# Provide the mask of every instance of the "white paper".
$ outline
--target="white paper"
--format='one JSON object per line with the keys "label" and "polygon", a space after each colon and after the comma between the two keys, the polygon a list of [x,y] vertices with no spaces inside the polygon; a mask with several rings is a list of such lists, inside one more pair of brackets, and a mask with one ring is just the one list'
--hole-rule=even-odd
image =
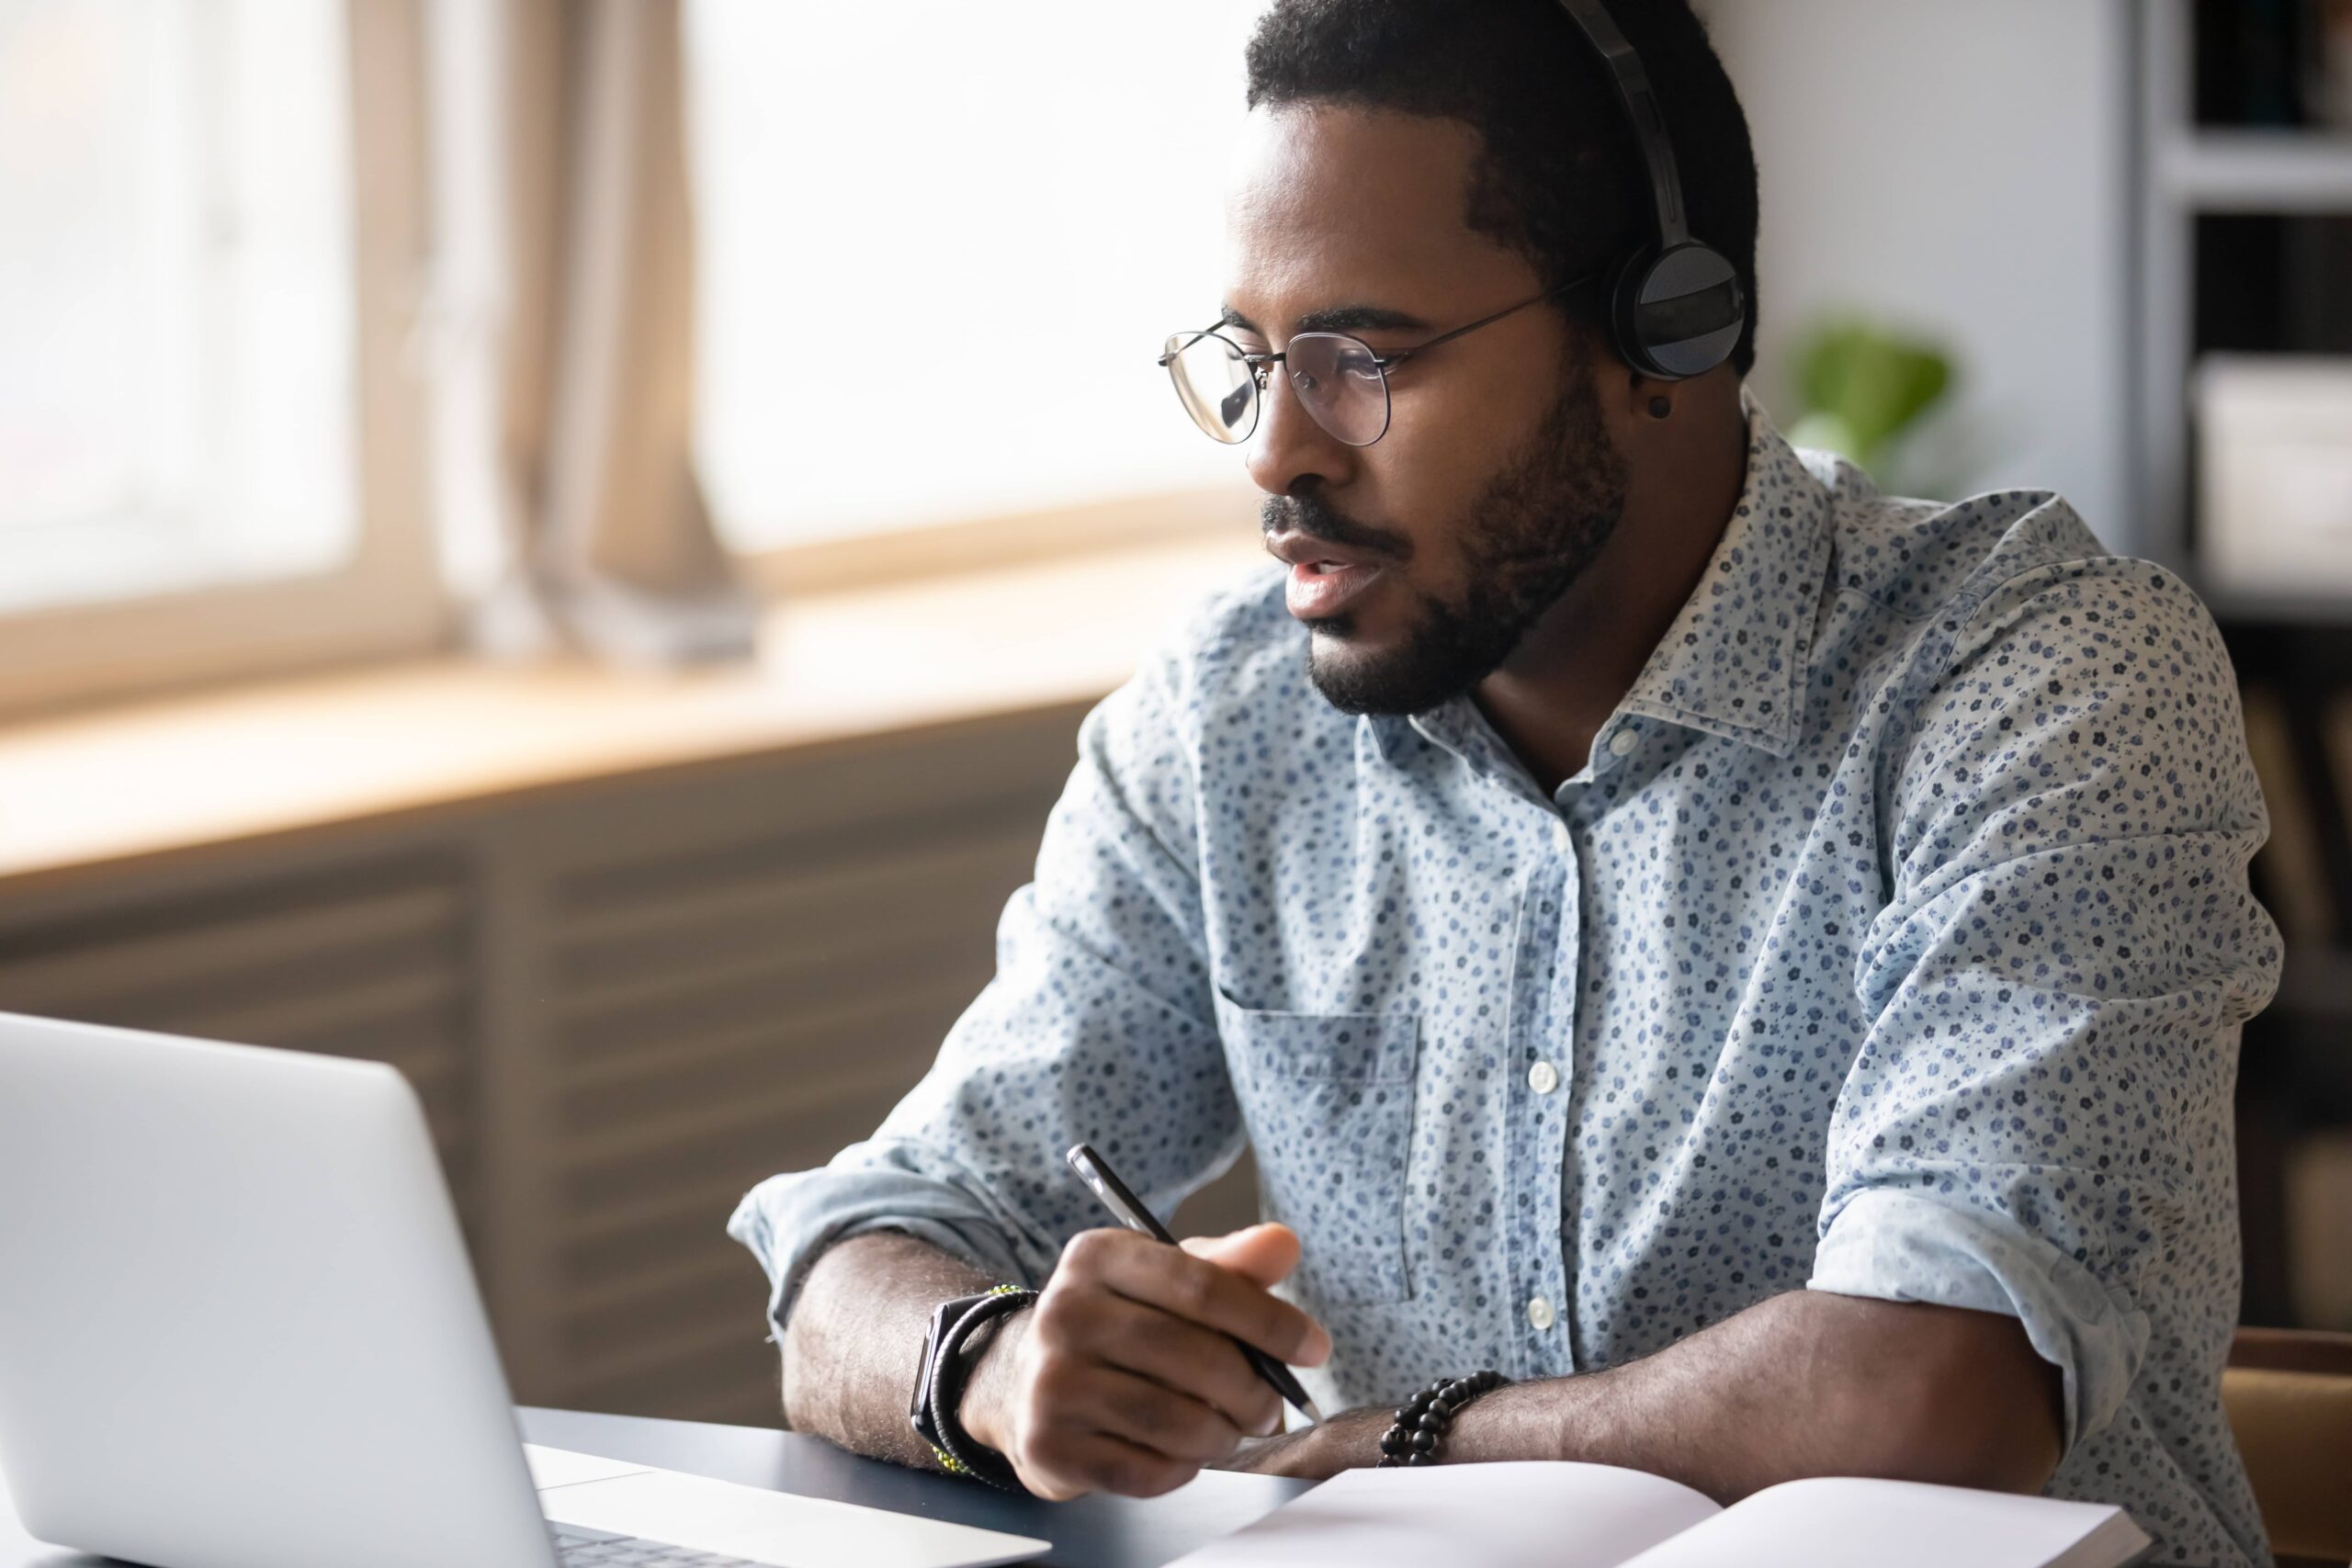
{"label": "white paper", "polygon": [[1347,1471],[1240,1530],[1181,1559],[1175,1568],[1430,1568],[1433,1564],[1475,1564],[1478,1568],[1614,1568],[1628,1558],[1718,1513],[1716,1505],[1693,1489],[1646,1473],[1605,1466],[1548,1461]]}
{"label": "white paper", "polygon": [[[2115,1506],[1894,1481],[1821,1478],[1784,1483],[1755,1494],[1679,1538],[1638,1557],[1625,1568],[1716,1568],[1730,1562],[1744,1568],[1882,1568],[1898,1562],[1908,1568],[2041,1568],[2064,1562],[2088,1568],[2117,1568],[2147,1545],[2147,1538]],[[2069,1557],[2079,1542],[2110,1524],[2111,1550]]]}

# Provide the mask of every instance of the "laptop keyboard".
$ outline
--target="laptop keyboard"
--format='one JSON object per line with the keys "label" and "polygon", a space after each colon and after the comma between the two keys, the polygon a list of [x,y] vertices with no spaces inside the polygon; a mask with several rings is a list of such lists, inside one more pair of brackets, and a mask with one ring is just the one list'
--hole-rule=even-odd
{"label": "laptop keyboard", "polygon": [[571,1524],[549,1527],[562,1568],[764,1568],[752,1560],[692,1550],[653,1540],[597,1531]]}

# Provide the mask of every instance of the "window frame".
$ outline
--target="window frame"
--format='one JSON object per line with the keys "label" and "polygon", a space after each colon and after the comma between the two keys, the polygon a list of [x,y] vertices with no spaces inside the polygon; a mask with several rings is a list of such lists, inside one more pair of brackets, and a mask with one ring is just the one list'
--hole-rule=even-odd
{"label": "window frame", "polygon": [[350,558],[328,571],[0,614],[0,713],[84,704],[96,699],[434,649],[445,643],[453,617],[441,576],[429,504],[427,389],[408,351],[430,266],[424,0],[345,0],[352,96],[358,531]]}

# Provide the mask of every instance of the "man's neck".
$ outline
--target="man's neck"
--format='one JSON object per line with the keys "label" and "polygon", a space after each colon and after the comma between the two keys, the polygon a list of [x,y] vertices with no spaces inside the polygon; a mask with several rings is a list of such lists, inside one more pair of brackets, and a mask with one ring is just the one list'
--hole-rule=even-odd
{"label": "man's neck", "polygon": [[1548,795],[1585,767],[1594,737],[1625,694],[1702,577],[1745,487],[1747,436],[1736,382],[1726,378],[1712,386],[1686,385],[1675,419],[1690,421],[1676,460],[1641,464],[1615,531],[1589,570],[1541,619],[1501,667],[1472,694],[1481,712]]}

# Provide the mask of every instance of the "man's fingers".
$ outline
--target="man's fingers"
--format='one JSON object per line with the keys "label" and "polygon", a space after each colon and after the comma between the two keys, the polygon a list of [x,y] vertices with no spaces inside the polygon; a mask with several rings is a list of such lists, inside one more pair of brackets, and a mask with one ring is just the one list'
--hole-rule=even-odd
{"label": "man's fingers", "polygon": [[[1283,1361],[1312,1367],[1322,1363],[1329,1356],[1330,1341],[1322,1327],[1304,1313],[1227,1269],[1142,1237],[1107,1231],[1084,1233],[1071,1243],[1072,1253],[1086,1243],[1081,1262],[1102,1283],[1120,1294],[1238,1338]],[[1097,1235],[1110,1239],[1089,1243]]]}
{"label": "man's fingers", "polygon": [[1064,1425],[1039,1435],[1015,1461],[1016,1473],[1032,1493],[1051,1501],[1064,1501],[1096,1491],[1137,1497],[1158,1496],[1177,1488],[1198,1473],[1200,1465],[1173,1460],[1108,1433]]}
{"label": "man's fingers", "polygon": [[1072,1347],[1083,1354],[1151,1380],[1214,1407],[1239,1431],[1263,1436],[1279,1428],[1282,1404],[1272,1389],[1250,1368],[1230,1338],[1159,1309],[1114,1295],[1106,1297],[1101,1315],[1077,1331],[1082,1342]]}
{"label": "man's fingers", "polygon": [[1154,1381],[1115,1369],[1102,1368],[1091,1374],[1069,1402],[1069,1416],[1165,1458],[1197,1467],[1227,1459],[1237,1450],[1244,1434],[1219,1411]]}
{"label": "man's fingers", "polygon": [[1181,1244],[1189,1254],[1227,1269],[1265,1289],[1272,1289],[1296,1269],[1300,1257],[1300,1245],[1296,1234],[1280,1224],[1260,1224],[1220,1236],[1189,1238]]}

